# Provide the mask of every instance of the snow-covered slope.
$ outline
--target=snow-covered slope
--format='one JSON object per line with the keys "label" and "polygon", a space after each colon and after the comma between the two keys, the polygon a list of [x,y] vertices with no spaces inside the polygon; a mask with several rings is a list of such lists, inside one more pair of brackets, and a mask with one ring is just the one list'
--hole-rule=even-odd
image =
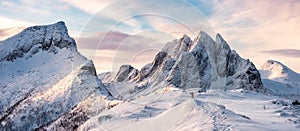
{"label": "snow-covered slope", "polygon": [[273,60],[267,60],[261,67],[259,71],[260,71],[262,78],[264,86],[274,95],[284,96],[284,97],[292,99],[299,99],[300,97],[300,74],[297,73],[292,70],[283,64],[277,61]]}
{"label": "snow-covered slope", "polygon": [[277,61],[273,60],[268,60],[261,66],[260,70],[262,79],[271,79],[275,81],[283,82],[287,81],[294,82],[300,82],[300,74],[297,73],[292,70],[283,64]]}
{"label": "snow-covered slope", "polygon": [[[51,25],[30,27],[18,34],[6,40],[1,42],[0,47],[0,95],[1,99],[0,104],[0,130],[19,130],[21,129],[32,130],[40,128],[58,128],[65,129],[76,128],[79,124],[84,122],[90,117],[106,108],[107,104],[105,98],[109,95],[105,87],[96,75],[96,71],[92,61],[88,60],[77,51],[75,42],[68,34],[66,26],[62,21]],[[81,117],[86,119],[77,119]]]}
{"label": "snow-covered slope", "polygon": [[81,130],[144,130],[148,131],[155,130],[233,130],[256,130],[260,131],[269,130],[298,130],[300,126],[299,111],[299,106],[295,106],[291,104],[291,101],[282,99],[275,96],[270,96],[257,92],[237,90],[231,90],[226,92],[222,92],[222,98],[218,92],[210,92],[196,93],[194,99],[189,95],[190,91],[196,92],[198,89],[191,89],[187,91],[171,87],[169,88],[165,88],[144,96],[137,97],[136,99],[124,101],[110,110],[105,110],[98,115],[90,119],[78,128]]}

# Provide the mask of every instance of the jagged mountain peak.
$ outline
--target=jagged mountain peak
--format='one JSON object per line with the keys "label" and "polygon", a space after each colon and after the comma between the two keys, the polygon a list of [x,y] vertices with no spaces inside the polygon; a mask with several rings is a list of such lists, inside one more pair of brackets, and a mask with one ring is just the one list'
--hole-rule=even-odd
{"label": "jagged mountain peak", "polygon": [[193,43],[193,42],[189,36],[185,35],[183,35],[180,39],[176,39],[170,42],[166,43],[166,44],[161,50],[161,52],[165,52],[166,53],[171,57],[177,59],[182,52],[188,52],[190,49]]}
{"label": "jagged mountain peak", "polygon": [[219,42],[225,41],[221,35],[222,34],[217,33],[216,36],[216,42],[220,41]]}
{"label": "jagged mountain peak", "polygon": [[191,42],[191,38],[187,35],[185,33],[181,39],[183,39],[184,43],[190,43]]}
{"label": "jagged mountain peak", "polygon": [[204,31],[200,31],[199,36],[199,40],[202,41],[213,41],[213,40],[210,35],[209,35],[205,32]]}
{"label": "jagged mountain peak", "polygon": [[77,52],[77,49],[76,44],[74,39],[69,36],[67,27],[66,26],[64,22],[61,21],[56,23],[48,25],[36,26],[29,27],[25,29],[21,32],[20,33],[1,42],[0,49],[0,61],[6,60],[9,61],[13,61],[18,58],[22,58],[24,57],[28,58],[37,53],[41,51],[45,51],[49,52],[56,53],[61,49],[65,49]]}
{"label": "jagged mountain peak", "polygon": [[216,38],[216,43],[219,49],[220,48],[221,48],[225,50],[231,50],[229,45],[228,44],[219,33],[217,33]]}
{"label": "jagged mountain peak", "polygon": [[[256,68],[255,65],[248,60],[242,58],[234,51],[230,49],[230,47],[220,34],[216,34],[216,40],[213,40],[208,34],[203,31],[200,31],[199,36],[193,41],[186,35],[180,38],[167,43],[155,57],[153,61],[142,68],[138,75],[133,81],[139,83],[147,83],[141,85],[142,87],[156,85],[159,83],[163,83],[168,86],[172,86],[180,88],[200,88],[204,90],[208,88],[215,83],[219,83],[218,88],[228,87],[230,89],[242,88],[247,90],[264,91],[259,72]],[[195,45],[193,49],[191,45]]]}

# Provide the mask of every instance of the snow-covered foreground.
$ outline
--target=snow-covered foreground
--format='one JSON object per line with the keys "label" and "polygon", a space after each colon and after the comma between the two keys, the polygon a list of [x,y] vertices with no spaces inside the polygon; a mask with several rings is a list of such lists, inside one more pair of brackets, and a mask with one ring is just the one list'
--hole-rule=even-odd
{"label": "snow-covered foreground", "polygon": [[160,89],[153,93],[146,96],[139,96],[137,99],[124,101],[118,105],[108,110],[102,112],[89,120],[80,127],[81,130],[287,130],[300,130],[300,120],[297,111],[300,107],[294,106],[292,110],[291,106],[287,100],[282,100],[274,96],[270,96],[254,92],[241,92],[241,90],[228,91],[226,92],[210,91],[203,93],[197,93],[193,99],[189,93],[193,90],[185,91],[169,88],[171,89]]}
{"label": "snow-covered foreground", "polygon": [[[236,90],[237,91],[224,92],[221,99],[218,94],[208,93],[197,95],[197,100],[206,100],[209,102],[214,102],[219,101],[219,105],[224,105],[226,109],[230,110],[237,114],[243,115],[245,117],[250,119],[251,123],[241,121],[237,121],[225,120],[225,123],[229,125],[234,129],[243,130],[247,129],[264,130],[299,130],[300,126],[299,127],[300,122],[299,115],[297,110],[289,110],[290,107],[298,108],[300,107],[289,105],[290,101],[279,98],[275,96],[270,96],[258,93],[252,92],[241,93],[240,91]],[[296,112],[294,114],[291,112]]]}

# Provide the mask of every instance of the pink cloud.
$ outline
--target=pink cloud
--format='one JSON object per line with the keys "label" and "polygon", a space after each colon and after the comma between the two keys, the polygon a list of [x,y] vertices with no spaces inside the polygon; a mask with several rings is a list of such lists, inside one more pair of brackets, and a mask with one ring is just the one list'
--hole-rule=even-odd
{"label": "pink cloud", "polygon": [[[116,32],[109,32],[108,34],[101,32],[97,32],[94,36],[88,37],[78,38],[76,39],[79,50],[82,54],[86,56],[90,59],[94,60],[98,72],[111,71],[117,70],[121,65],[126,64],[131,64],[137,68],[141,68],[145,64],[151,61],[155,55],[160,49],[165,44],[158,40],[160,39],[153,34],[149,34],[148,33],[148,37],[153,37],[153,39],[143,37],[147,35],[139,34],[143,36],[137,35],[129,35],[124,33]],[[102,38],[103,40],[101,44]]]}
{"label": "pink cloud", "polygon": [[16,27],[12,28],[6,28],[0,29],[0,41],[3,40],[4,40],[22,31],[25,27]]}
{"label": "pink cloud", "polygon": [[273,50],[268,50],[260,51],[260,53],[264,53],[277,55],[289,57],[293,57],[300,58],[300,50],[294,49],[275,49]]}
{"label": "pink cloud", "polygon": [[258,66],[262,64],[269,59],[275,59],[286,63],[290,66],[295,70],[300,71],[300,67],[295,65],[293,61],[298,61],[299,59],[295,57],[291,57],[287,60],[285,55],[281,53],[281,57],[278,53],[270,53],[263,55],[259,52],[262,50],[269,51],[277,48],[278,49],[286,48],[296,50],[300,50],[300,38],[299,40],[300,32],[300,14],[299,16],[300,8],[300,2],[296,0],[284,1],[276,0],[278,1],[269,0],[265,0],[261,1],[257,0],[252,0],[240,2],[239,0],[225,0],[220,2],[216,2],[214,7],[214,11],[213,15],[209,17],[209,20],[217,32],[221,33],[233,49],[237,50],[242,56],[248,58],[252,61]]}

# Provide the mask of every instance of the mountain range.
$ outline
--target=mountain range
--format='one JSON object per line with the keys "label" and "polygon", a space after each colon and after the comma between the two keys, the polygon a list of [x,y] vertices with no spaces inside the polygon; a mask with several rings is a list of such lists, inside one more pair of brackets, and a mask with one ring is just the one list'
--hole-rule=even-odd
{"label": "mountain range", "polygon": [[[58,22],[54,24],[30,27],[25,29],[19,34],[0,42],[0,98],[0,130],[120,130],[235,130],[268,130],[287,129],[296,130],[300,128],[300,107],[291,103],[299,99],[300,75],[278,61],[269,60],[258,70],[250,60],[240,57],[236,51],[231,49],[229,45],[220,34],[217,34],[215,40],[202,30],[194,40],[186,35],[169,42],[157,53],[152,62],[145,65],[139,70],[130,65],[122,65],[118,72],[109,72],[97,74],[93,61],[89,60],[77,51],[76,41],[68,35],[68,31],[64,22]],[[282,124],[287,125],[283,129]],[[196,94],[191,96],[190,93]]]}

